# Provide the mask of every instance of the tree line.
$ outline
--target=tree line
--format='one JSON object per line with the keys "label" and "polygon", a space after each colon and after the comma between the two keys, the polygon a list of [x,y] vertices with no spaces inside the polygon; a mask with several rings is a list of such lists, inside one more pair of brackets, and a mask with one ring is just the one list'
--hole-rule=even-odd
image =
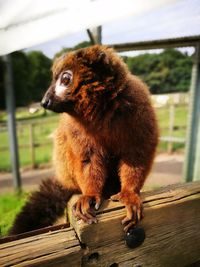
{"label": "tree line", "polygon": [[186,53],[183,53],[178,50],[172,49],[165,49],[162,53],[158,54],[145,54],[139,55],[135,57],[124,57],[124,60],[127,64],[130,70],[133,74],[137,75],[143,79],[148,85],[152,94],[160,94],[176,92],[188,92],[190,85],[191,74],[192,62],[192,56],[190,56]]}
{"label": "tree line", "polygon": [[[185,92],[189,90],[190,81],[192,64],[192,56],[174,49],[167,49],[159,54],[148,54],[148,53],[132,57],[123,56],[123,58],[132,73],[142,78],[149,86],[151,93],[156,94],[176,92]],[[39,51],[32,51],[27,53],[25,52],[19,51],[11,54],[14,87],[15,93],[16,106],[26,106],[34,102],[40,101],[42,96],[50,84],[51,78],[51,70],[52,60]],[[5,93],[4,82],[5,66],[2,58],[0,58],[0,109],[5,109]],[[62,54],[62,53],[90,45],[90,42],[83,42],[72,48],[65,48],[58,52],[55,56],[56,57]]]}

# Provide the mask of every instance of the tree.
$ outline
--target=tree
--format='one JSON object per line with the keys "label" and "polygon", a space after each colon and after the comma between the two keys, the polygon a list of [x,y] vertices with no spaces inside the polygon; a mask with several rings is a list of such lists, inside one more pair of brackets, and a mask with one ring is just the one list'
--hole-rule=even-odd
{"label": "tree", "polygon": [[5,95],[4,84],[4,80],[5,66],[3,61],[1,57],[0,60],[0,109],[5,109]]}
{"label": "tree", "polygon": [[[11,54],[12,71],[13,75],[13,83],[14,91],[16,106],[21,106],[26,105],[26,103],[30,101],[30,97],[28,85],[28,75],[29,63],[26,56],[23,52],[15,52]],[[2,58],[1,60],[0,58],[0,107],[1,109],[5,109],[5,87],[4,83],[5,69],[5,65]]]}
{"label": "tree", "polygon": [[26,106],[31,100],[31,95],[29,87],[29,71],[30,67],[28,59],[25,53],[21,51],[18,51],[11,54],[13,78],[13,83],[15,96],[16,102],[16,106]]}
{"label": "tree", "polygon": [[177,50],[173,49],[165,49],[162,53],[158,54],[145,54],[134,57],[125,57],[124,59],[132,73],[141,77],[148,85],[152,93],[156,94],[158,93],[183,92],[188,91],[189,89],[191,73],[192,63],[192,58],[186,54],[184,54]]}
{"label": "tree", "polygon": [[51,69],[52,61],[41,52],[39,51],[32,51],[27,54],[27,56],[29,63],[29,78],[28,80],[29,84],[29,88],[31,96],[31,101],[40,101],[42,96],[45,92],[49,85],[51,80]]}

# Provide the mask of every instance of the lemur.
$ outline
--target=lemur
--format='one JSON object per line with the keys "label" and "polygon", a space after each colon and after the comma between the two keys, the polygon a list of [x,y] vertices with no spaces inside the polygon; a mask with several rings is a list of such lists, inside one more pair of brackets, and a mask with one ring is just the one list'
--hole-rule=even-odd
{"label": "lemur", "polygon": [[110,198],[114,201],[120,201],[126,206],[126,216],[122,221],[125,232],[131,227],[139,222],[143,216],[142,203],[140,196],[140,191],[151,168],[158,141],[158,130],[156,117],[151,102],[148,88],[139,78],[131,74],[124,62],[112,48],[100,45],[96,45],[67,53],[55,60],[52,68],[53,76],[52,82],[44,96],[41,103],[44,108],[61,114],[59,124],[54,139],[54,151],[53,155],[55,171],[55,178],[43,182],[38,192],[34,192],[16,219],[10,233],[14,234],[35,229],[53,224],[57,217],[63,213],[67,202],[73,194],[80,192],[81,196],[73,208],[76,217],[90,224],[96,222],[95,212],[99,207],[104,198]]}

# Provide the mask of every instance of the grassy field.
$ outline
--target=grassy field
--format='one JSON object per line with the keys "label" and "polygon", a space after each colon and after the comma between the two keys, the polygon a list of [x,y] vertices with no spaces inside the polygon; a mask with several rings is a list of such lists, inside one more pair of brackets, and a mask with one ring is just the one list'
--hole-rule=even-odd
{"label": "grassy field", "polygon": [[[51,162],[52,148],[52,134],[57,126],[58,120],[58,116],[51,112],[45,113],[41,111],[33,115],[27,112],[27,110],[22,109],[17,112],[17,128],[18,142],[21,147],[19,150],[20,162],[20,167],[31,166],[31,156],[29,144],[30,144],[30,124],[32,123],[33,127],[34,143],[39,144],[43,144],[43,146],[35,146],[35,163],[38,167],[41,164]],[[6,112],[1,112],[0,117],[0,171],[11,171],[9,145],[9,141],[7,129],[5,126],[6,116]],[[174,125],[176,129],[173,133],[173,136],[180,137],[185,137],[186,133],[186,127],[188,110],[186,106],[175,107],[175,123]],[[169,135],[169,109],[165,107],[166,108],[160,108],[156,110],[157,112],[158,119],[161,132],[161,136],[165,136]],[[160,142],[158,149],[159,153],[167,150],[167,142]],[[173,149],[176,150],[184,149],[184,144],[175,144],[173,145]]]}
{"label": "grassy field", "polygon": [[[177,106],[175,109],[174,123],[174,127],[173,136],[176,137],[182,137],[182,138],[186,137],[187,126],[188,118],[188,106]],[[166,108],[162,108],[156,109],[157,116],[160,129],[160,136],[169,136],[169,108],[165,107]],[[176,151],[183,151],[185,145],[180,143],[174,143],[173,146],[173,150]],[[160,142],[158,148],[158,152],[163,152],[167,150],[167,142]]]}
{"label": "grassy field", "polygon": [[[23,167],[31,165],[31,160],[30,137],[30,124],[32,124],[33,130],[34,144],[35,142],[36,146],[34,150],[35,158],[35,165],[39,166],[41,164],[49,162],[51,160],[52,148],[52,134],[57,125],[59,117],[53,113],[49,112],[44,115],[43,113],[38,113],[37,116],[29,114],[22,110],[17,113],[17,131],[19,150],[20,166]],[[5,122],[6,118],[4,114],[1,114],[0,119],[1,117],[0,130],[0,171],[10,171],[11,167],[10,163],[9,140],[7,129],[4,122]],[[42,144],[44,146],[38,146]]]}
{"label": "grassy field", "polygon": [[10,194],[0,195],[0,237],[6,235],[14,220],[17,213],[18,213],[25,202],[28,196],[28,194],[27,193],[24,193],[20,194]]}

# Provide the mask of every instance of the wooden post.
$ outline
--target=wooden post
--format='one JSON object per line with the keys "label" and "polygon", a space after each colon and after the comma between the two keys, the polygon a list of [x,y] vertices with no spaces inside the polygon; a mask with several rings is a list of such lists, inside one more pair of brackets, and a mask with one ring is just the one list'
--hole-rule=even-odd
{"label": "wooden post", "polygon": [[[175,112],[175,107],[173,98],[172,96],[170,100],[169,113],[169,136],[172,137],[173,137],[174,122]],[[168,152],[170,155],[173,151],[173,144],[172,140],[171,143],[169,140],[168,145]]]}
{"label": "wooden post", "polygon": [[19,169],[19,160],[18,149],[17,134],[16,130],[15,111],[15,101],[14,97],[13,80],[12,68],[11,55],[6,55],[8,56],[4,56],[5,66],[6,64],[5,81],[5,85],[6,105],[8,117],[8,131],[9,135],[10,151],[12,168],[13,176],[13,181],[15,190],[20,191],[21,189],[21,181]]}
{"label": "wooden post", "polygon": [[186,146],[186,153],[184,164],[184,170],[183,177],[185,181],[192,181],[200,179],[200,43],[196,46],[193,64],[191,81],[190,94],[190,100],[189,119]]}
{"label": "wooden post", "polygon": [[34,149],[35,151],[34,140],[34,127],[32,123],[30,124],[29,125],[29,130],[30,144],[30,148],[31,164],[33,169],[34,169],[36,165],[35,164],[35,155],[34,151],[35,153]]}

